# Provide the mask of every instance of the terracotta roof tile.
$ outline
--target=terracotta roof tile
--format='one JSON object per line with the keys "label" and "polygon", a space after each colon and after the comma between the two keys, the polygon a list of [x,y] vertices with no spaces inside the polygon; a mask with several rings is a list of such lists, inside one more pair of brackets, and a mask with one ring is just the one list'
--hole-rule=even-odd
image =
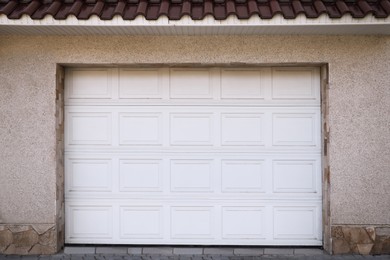
{"label": "terracotta roof tile", "polygon": [[73,15],[82,20],[89,19],[93,14],[99,17],[103,20],[111,20],[116,14],[122,17],[126,20],[132,20],[139,16],[143,16],[148,20],[155,20],[162,16],[166,16],[172,20],[178,20],[187,15],[196,20],[202,20],[206,15],[211,15],[218,20],[224,20],[230,15],[235,15],[240,19],[247,19],[253,15],[257,15],[263,19],[269,19],[273,17],[277,14],[281,14],[286,19],[295,19],[297,15],[302,14],[309,18],[316,18],[323,14],[327,14],[331,18],[339,18],[349,13],[353,18],[362,18],[369,14],[373,15],[377,18],[385,18],[389,16],[390,12],[390,0],[277,0],[84,0],[24,0],[20,1],[14,0],[0,0],[0,14],[4,14],[10,19],[19,19],[23,15],[28,15],[33,19],[42,19],[47,15],[51,15],[58,20],[66,19],[69,15]]}

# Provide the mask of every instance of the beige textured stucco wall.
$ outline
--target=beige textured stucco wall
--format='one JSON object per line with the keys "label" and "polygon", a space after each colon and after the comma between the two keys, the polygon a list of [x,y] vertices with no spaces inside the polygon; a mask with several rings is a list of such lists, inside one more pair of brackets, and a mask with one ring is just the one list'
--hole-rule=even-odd
{"label": "beige textured stucco wall", "polygon": [[113,36],[86,37],[36,36],[0,36],[0,223],[55,223],[56,179],[55,144],[55,80],[56,64],[118,64],[153,63],[178,64],[182,63],[207,64],[237,64],[245,63],[264,64],[309,63],[328,63],[330,79],[329,102],[330,138],[331,224],[390,224],[390,37],[292,36],[234,36],[172,37],[142,36],[133,37]]}

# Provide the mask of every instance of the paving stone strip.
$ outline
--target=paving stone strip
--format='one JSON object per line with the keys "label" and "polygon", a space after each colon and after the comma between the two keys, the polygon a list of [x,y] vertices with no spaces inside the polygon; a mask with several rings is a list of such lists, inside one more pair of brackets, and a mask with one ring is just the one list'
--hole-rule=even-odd
{"label": "paving stone strip", "polygon": [[30,255],[26,256],[14,255],[4,255],[0,254],[0,260],[280,260],[284,259],[313,260],[356,260],[360,259],[385,260],[390,260],[390,255],[367,256],[355,255],[340,255],[332,256],[318,248],[260,248],[252,247],[248,248],[244,247],[240,248],[228,247],[158,247],[119,247],[67,246],[62,253],[54,255]]}

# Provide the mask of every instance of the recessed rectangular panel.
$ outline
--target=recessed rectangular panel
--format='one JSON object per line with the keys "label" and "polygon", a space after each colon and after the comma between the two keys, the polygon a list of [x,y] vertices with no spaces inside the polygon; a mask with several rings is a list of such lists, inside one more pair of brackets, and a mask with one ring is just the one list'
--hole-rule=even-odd
{"label": "recessed rectangular panel", "polygon": [[281,239],[319,239],[318,235],[317,226],[318,217],[316,213],[317,208],[313,207],[274,207],[274,239]]}
{"label": "recessed rectangular panel", "polygon": [[304,114],[284,114],[275,113],[273,116],[273,145],[300,146],[316,146],[316,135],[319,133],[316,133],[315,121],[315,114],[310,113]]}
{"label": "recessed rectangular panel", "polygon": [[186,238],[190,239],[197,238],[213,238],[213,224],[212,220],[214,215],[213,207],[171,207],[171,238]]}
{"label": "recessed rectangular panel", "polygon": [[277,69],[279,68],[273,70],[272,85],[272,95],[273,99],[316,99],[316,87],[317,87],[314,75],[315,70],[310,68],[306,69]]}
{"label": "recessed rectangular panel", "polygon": [[213,160],[171,160],[171,191],[180,191],[184,192],[199,191],[212,191]]}
{"label": "recessed rectangular panel", "polygon": [[68,181],[67,184],[67,192],[94,191],[111,191],[111,159],[68,159],[66,166],[66,177]]}
{"label": "recessed rectangular panel", "polygon": [[261,70],[222,70],[221,79],[221,98],[226,99],[264,99],[263,87],[261,83]]}
{"label": "recessed rectangular panel", "polygon": [[264,226],[264,212],[262,207],[223,207],[222,212],[222,237],[226,239],[235,239],[264,238],[265,227]]}
{"label": "recessed rectangular panel", "polygon": [[264,125],[263,114],[221,114],[221,121],[222,126],[221,133],[221,141],[222,145],[263,145],[264,143],[263,131]]}
{"label": "recessed rectangular panel", "polygon": [[119,118],[119,137],[121,145],[162,145],[162,113],[120,113]]}
{"label": "recessed rectangular panel", "polygon": [[69,112],[67,118],[69,139],[68,137],[68,144],[72,145],[99,144],[111,144],[111,113],[98,112],[94,113],[84,112]]}
{"label": "recessed rectangular panel", "polygon": [[154,239],[158,238],[162,238],[163,222],[163,216],[162,207],[139,207],[125,206],[120,208],[120,239],[131,238]]}
{"label": "recessed rectangular panel", "polygon": [[200,98],[212,98],[212,87],[210,77],[210,70],[180,70],[172,69],[170,73],[170,98],[183,98],[187,99]]}
{"label": "recessed rectangular panel", "polygon": [[207,113],[201,114],[192,113],[187,114],[183,113],[172,113],[170,119],[170,143],[173,145],[212,145],[212,114]]}
{"label": "recessed rectangular panel", "polygon": [[83,98],[94,99],[111,99],[112,86],[111,71],[108,69],[72,69],[70,75],[72,76],[66,79],[70,82],[66,84],[69,88],[68,93],[69,94],[68,98],[71,99]]}
{"label": "recessed rectangular panel", "polygon": [[162,160],[120,160],[119,167],[119,179],[120,191],[162,191]]}
{"label": "recessed rectangular panel", "polygon": [[67,220],[67,229],[69,232],[66,237],[71,239],[84,238],[100,239],[105,238],[112,238],[112,208],[109,206],[92,206],[85,205],[81,206],[69,206],[68,209],[69,212]]}
{"label": "recessed rectangular panel", "polygon": [[264,192],[264,162],[260,160],[222,160],[222,192]]}
{"label": "recessed rectangular panel", "polygon": [[274,160],[273,163],[273,191],[278,193],[283,192],[301,192],[305,193],[309,192],[313,193],[316,192],[316,162],[312,160],[302,161],[304,160],[289,161],[291,160]]}
{"label": "recessed rectangular panel", "polygon": [[138,70],[126,69],[120,69],[119,86],[119,98],[123,99],[130,98],[162,98],[162,82],[159,70],[155,69],[155,70],[150,69],[146,70],[136,69]]}

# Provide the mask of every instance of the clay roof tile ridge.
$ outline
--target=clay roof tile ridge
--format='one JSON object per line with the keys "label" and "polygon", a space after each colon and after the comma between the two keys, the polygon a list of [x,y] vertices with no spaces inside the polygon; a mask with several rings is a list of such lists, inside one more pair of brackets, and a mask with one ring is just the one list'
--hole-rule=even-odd
{"label": "clay roof tile ridge", "polygon": [[357,3],[357,5],[361,10],[364,16],[368,14],[369,13],[374,13],[374,11],[372,7],[368,4],[366,0],[359,0]]}
{"label": "clay roof tile ridge", "polygon": [[190,0],[184,0],[182,6],[181,17],[183,17],[185,15],[191,15],[191,4]]}
{"label": "clay roof tile ridge", "polygon": [[259,9],[257,4],[256,1],[257,0],[248,0],[248,4],[247,4],[249,16],[251,16],[255,14],[260,15]]}
{"label": "clay roof tile ridge", "polygon": [[208,15],[213,15],[213,4],[212,0],[206,0],[204,1],[203,12],[203,18]]}
{"label": "clay roof tile ridge", "polygon": [[226,0],[226,14],[227,16],[236,14],[237,13],[236,10],[234,0]]}
{"label": "clay roof tile ridge", "polygon": [[170,4],[169,0],[162,0],[160,6],[159,12],[159,16],[163,15],[168,16],[169,12],[169,8]]}
{"label": "clay roof tile ridge", "polygon": [[147,0],[140,0],[138,5],[137,7],[136,16],[141,15],[145,16],[146,18],[146,13],[147,7],[148,5]]}
{"label": "clay roof tile ridge", "polygon": [[101,13],[104,7],[104,1],[102,0],[98,0],[95,5],[91,11],[89,15],[89,17],[93,15],[95,15],[99,16]]}
{"label": "clay roof tile ridge", "polygon": [[388,15],[390,14],[390,1],[388,0],[384,0],[380,1],[380,6],[385,10]]}
{"label": "clay roof tile ridge", "polygon": [[337,0],[336,2],[336,6],[338,9],[341,15],[343,15],[347,13],[351,13],[350,9],[348,7],[344,1],[342,0]]}
{"label": "clay roof tile ridge", "polygon": [[39,0],[34,0],[30,2],[25,9],[21,12],[20,11],[19,17],[20,17],[24,14],[26,14],[30,16],[30,18],[39,7],[41,4]]}
{"label": "clay roof tile ridge", "polygon": [[279,1],[275,0],[271,0],[270,2],[270,6],[272,17],[279,13],[279,14],[283,14],[283,13],[280,6]]}
{"label": "clay roof tile ridge", "polygon": [[296,15],[302,13],[304,13],[305,12],[303,7],[301,3],[301,1],[297,0],[293,0],[292,3],[292,7],[295,14]]}
{"label": "clay roof tile ridge", "polygon": [[80,12],[83,5],[83,1],[81,0],[76,0],[73,4],[68,13],[67,12],[67,16],[69,15],[73,15],[77,17]]}
{"label": "clay roof tile ridge", "polygon": [[18,5],[18,1],[16,0],[12,0],[10,1],[0,10],[0,14],[4,14],[8,16],[8,15],[12,13],[17,6]]}
{"label": "clay roof tile ridge", "polygon": [[60,9],[62,4],[61,5],[61,0],[54,0],[46,10],[45,10],[43,15],[46,16],[46,15],[50,15],[54,17]]}
{"label": "clay roof tile ridge", "polygon": [[324,12],[325,14],[327,10],[325,5],[324,4],[321,0],[315,0],[313,4],[313,6],[317,12],[319,16],[320,15],[323,14]]}
{"label": "clay roof tile ridge", "polygon": [[123,17],[123,13],[126,6],[125,0],[122,0],[118,1],[118,2],[114,10],[113,15],[113,16],[115,15],[119,15]]}

